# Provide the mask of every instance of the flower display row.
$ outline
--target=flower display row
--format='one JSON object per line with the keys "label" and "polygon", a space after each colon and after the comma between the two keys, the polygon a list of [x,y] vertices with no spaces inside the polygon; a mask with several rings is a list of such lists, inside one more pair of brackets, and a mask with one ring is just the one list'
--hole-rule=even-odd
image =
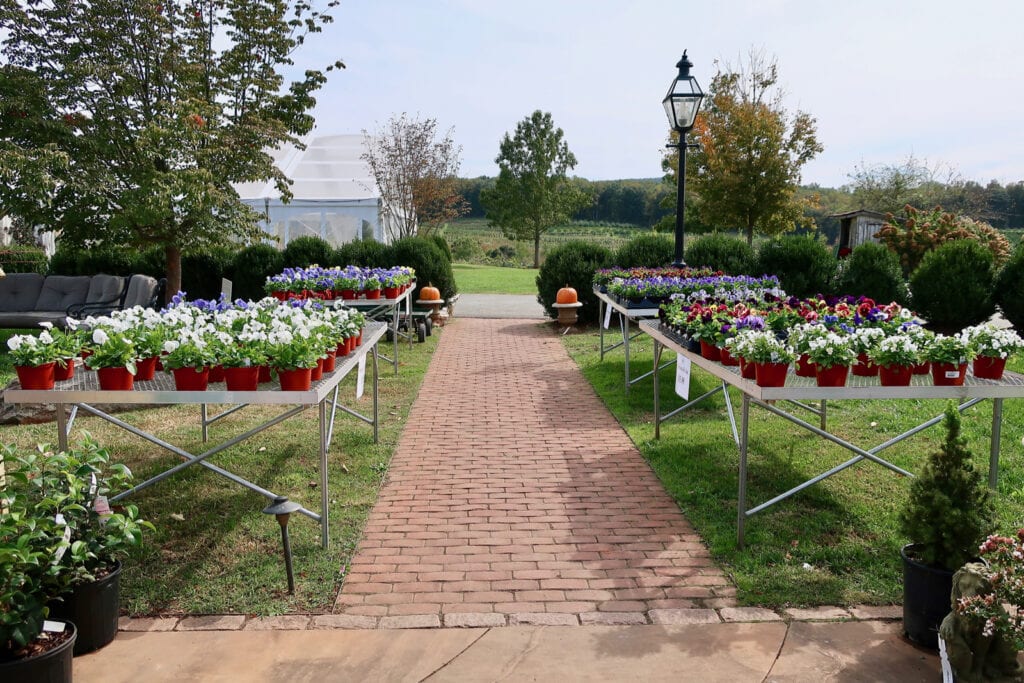
{"label": "flower display row", "polygon": [[385,298],[394,299],[411,286],[415,279],[414,269],[404,266],[388,268],[362,268],[357,266],[333,267],[326,268],[314,265],[307,268],[287,268],[280,274],[268,277],[265,286],[267,293],[280,300],[316,298],[328,300],[338,298],[351,300],[363,295],[369,299]]}
{"label": "flower display row", "polygon": [[718,274],[707,274],[698,276],[678,277],[659,276],[628,278],[615,277],[606,286],[607,293],[626,305],[637,304],[655,307],[671,300],[693,301],[715,299],[730,299],[744,300],[752,297],[759,299],[769,294],[777,298],[785,296],[776,276],[730,276]]}
{"label": "flower display row", "polygon": [[744,376],[764,386],[783,386],[791,363],[797,376],[815,377],[820,386],[845,386],[850,373],[859,376],[878,376],[881,386],[908,386],[914,374],[931,374],[935,385],[962,385],[970,361],[976,378],[1000,380],[1008,357],[1024,347],[1024,340],[1012,330],[984,324],[968,328],[954,335],[935,334],[925,328],[911,311],[895,303],[879,305],[867,298],[774,299],[770,296],[758,301],[695,301],[675,300],[663,308],[663,324],[686,336],[702,356],[729,365],[739,365]]}
{"label": "flower display row", "polygon": [[89,317],[64,332],[49,327],[37,335],[17,335],[7,340],[23,389],[48,389],[72,376],[75,356],[81,354],[87,367],[98,372],[101,388],[131,389],[135,381],[152,380],[158,366],[174,375],[176,387],[182,390],[205,390],[209,382],[225,381],[228,390],[256,390],[260,381],[270,381],[270,369],[276,370],[282,389],[305,390],[324,372],[333,372],[336,357],[348,355],[360,342],[366,316],[351,308],[326,306],[315,300],[296,300],[285,303],[269,297],[259,301],[187,301],[181,293],[161,312],[137,307],[99,317]]}
{"label": "flower display row", "polygon": [[714,271],[709,267],[692,268],[687,266],[681,267],[668,266],[655,268],[643,267],[627,268],[613,267],[596,270],[593,279],[594,287],[600,291],[606,291],[607,285],[616,279],[678,278],[683,279],[695,277],[703,277],[724,274],[720,271]]}

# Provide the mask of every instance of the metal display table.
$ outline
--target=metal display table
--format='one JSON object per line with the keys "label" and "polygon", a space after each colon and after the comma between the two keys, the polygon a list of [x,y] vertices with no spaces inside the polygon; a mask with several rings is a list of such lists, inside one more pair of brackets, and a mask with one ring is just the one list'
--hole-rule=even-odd
{"label": "metal display table", "polygon": [[365,314],[368,320],[381,321],[387,323],[387,329],[392,335],[393,347],[392,358],[380,353],[380,358],[393,365],[396,375],[399,367],[398,355],[400,338],[407,338],[411,349],[413,338],[412,323],[408,333],[400,331],[400,319],[403,313],[403,307],[406,319],[412,321],[411,294],[417,285],[413,284],[396,298],[362,299],[336,299],[323,302],[337,306],[342,305],[356,309]]}
{"label": "metal display table", "polygon": [[[331,443],[336,413],[340,411],[372,425],[375,443],[378,437],[378,342],[387,329],[383,322],[367,323],[363,331],[363,343],[347,356],[337,359],[335,370],[314,383],[308,391],[281,391],[275,382],[258,391],[228,391],[213,383],[208,391],[176,391],[171,376],[158,372],[154,380],[137,382],[131,391],[99,390],[95,371],[83,371],[51,390],[27,390],[15,389],[4,391],[4,402],[12,403],[56,404],[57,437],[60,449],[67,450],[69,432],[79,409],[103,419],[181,457],[183,462],[127,490],[111,497],[111,501],[118,501],[194,465],[199,465],[271,500],[278,495],[208,461],[210,457],[314,406],[318,409],[319,457],[321,502],[319,514],[302,507],[298,512],[320,523],[322,547],[327,548],[329,538],[327,454]],[[271,405],[294,406],[240,435],[231,438],[196,455],[136,427],[98,408],[94,404],[201,405],[202,441],[207,442],[210,425],[248,405]],[[355,368],[365,369],[367,356],[372,357],[372,418],[339,403],[339,383]],[[207,414],[207,405],[233,405],[225,411],[211,417]],[[66,405],[72,405],[70,416],[65,415]]]}
{"label": "metal display table", "polygon": [[[695,365],[722,381],[721,387],[685,404],[684,409],[721,390],[726,394],[728,409],[739,451],[737,534],[738,547],[743,547],[745,520],[775,504],[857,463],[868,460],[899,474],[912,477],[911,473],[881,458],[878,454],[889,447],[943,421],[942,414],[920,424],[905,432],[869,449],[859,447],[827,431],[826,402],[830,400],[957,399],[960,412],[987,399],[992,400],[993,410],[990,436],[989,487],[997,487],[1003,398],[1024,398],[1024,375],[1006,371],[1002,380],[997,381],[975,378],[969,371],[963,386],[934,386],[930,375],[915,376],[910,387],[882,387],[876,377],[861,377],[850,375],[845,387],[818,387],[814,378],[799,377],[790,370],[784,387],[759,387],[754,380],[742,379],[738,367],[724,366],[687,350],[683,338],[655,321],[648,320],[640,322],[640,329],[654,339],[654,362],[657,367],[664,348],[682,355]],[[749,408],[752,403],[854,453],[854,457],[757,506],[747,509],[747,479]],[[777,401],[786,401],[803,408],[809,408],[800,401],[820,400],[820,426],[813,425],[773,404]],[[727,389],[730,385],[743,393],[738,434]],[[681,407],[663,418],[660,412],[658,373],[654,375],[654,405],[656,425],[681,411]]]}
{"label": "metal display table", "polygon": [[[625,390],[627,394],[632,385],[656,373],[652,370],[632,379],[630,375],[630,341],[644,335],[641,330],[634,334],[630,329],[633,321],[639,321],[658,318],[659,308],[630,308],[620,303],[606,293],[595,290],[594,293],[597,297],[599,302],[600,360],[604,359],[605,354],[619,347],[623,347],[625,360],[624,366],[625,380]],[[605,325],[607,318],[613,310],[617,314],[622,340],[605,346]],[[674,364],[673,360],[662,367]]]}

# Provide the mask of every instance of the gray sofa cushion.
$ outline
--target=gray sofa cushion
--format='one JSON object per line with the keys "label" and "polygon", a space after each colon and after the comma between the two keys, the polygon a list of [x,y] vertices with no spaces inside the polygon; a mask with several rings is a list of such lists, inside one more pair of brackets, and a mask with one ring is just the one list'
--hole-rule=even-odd
{"label": "gray sofa cushion", "polygon": [[30,311],[35,309],[44,281],[44,277],[36,273],[12,273],[0,279],[0,312]]}
{"label": "gray sofa cushion", "polygon": [[66,315],[62,312],[57,311],[41,312],[30,311],[26,312],[0,312],[0,328],[13,328],[36,329],[41,322],[49,322],[62,329],[66,328]]}
{"label": "gray sofa cushion", "polygon": [[40,311],[64,311],[70,306],[84,303],[90,286],[90,276],[63,276],[53,275],[46,278],[34,309]]}
{"label": "gray sofa cushion", "polygon": [[158,281],[151,277],[139,274],[135,274],[130,277],[124,302],[123,307],[127,309],[136,306],[149,306],[158,286]]}
{"label": "gray sofa cushion", "polygon": [[104,274],[98,274],[93,276],[90,280],[88,291],[85,302],[89,304],[103,302],[110,302],[119,299],[125,288],[125,278],[121,276],[116,276]]}

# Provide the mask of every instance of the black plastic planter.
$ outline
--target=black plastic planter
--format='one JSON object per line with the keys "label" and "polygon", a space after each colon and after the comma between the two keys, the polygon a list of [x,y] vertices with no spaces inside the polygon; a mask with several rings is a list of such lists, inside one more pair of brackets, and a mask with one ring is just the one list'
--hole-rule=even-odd
{"label": "black plastic planter", "polygon": [[109,644],[115,638],[118,628],[119,606],[119,582],[122,564],[117,562],[112,572],[98,581],[75,586],[71,593],[65,595],[62,602],[54,606],[54,613],[74,623],[79,631],[74,650],[75,656],[92,652]]}
{"label": "black plastic planter", "polygon": [[71,631],[71,637],[55,648],[37,656],[0,663],[0,681],[15,683],[25,682],[38,683],[72,683],[73,651],[76,641],[75,625],[70,623],[66,625]]}
{"label": "black plastic planter", "polygon": [[904,571],[904,590],[903,619],[905,635],[914,643],[934,650],[938,650],[938,629],[943,619],[951,610],[951,596],[953,572],[925,565],[913,559],[915,545],[911,544],[901,548]]}

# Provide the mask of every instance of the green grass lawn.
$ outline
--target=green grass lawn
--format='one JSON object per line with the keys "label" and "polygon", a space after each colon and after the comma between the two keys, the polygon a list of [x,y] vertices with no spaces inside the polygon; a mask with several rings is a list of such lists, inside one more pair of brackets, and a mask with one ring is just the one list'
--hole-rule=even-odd
{"label": "green grass lawn", "polygon": [[477,294],[513,294],[536,295],[537,291],[536,284],[537,270],[533,269],[491,266],[462,263],[454,263],[453,268],[459,292]]}
{"label": "green grass lawn", "polygon": [[[380,389],[380,442],[373,444],[372,427],[339,412],[329,457],[330,547],[321,550],[319,524],[303,516],[294,514],[289,525],[297,592],[288,596],[279,525],[262,511],[269,501],[199,466],[188,468],[130,498],[143,517],[153,522],[157,531],[146,533],[144,543],[125,564],[121,589],[122,608],[132,615],[235,613],[265,615],[330,611],[343,577],[387,469],[407,415],[442,330],[438,327],[425,343],[400,348],[400,374],[382,362]],[[315,407],[213,457],[210,461],[318,512],[320,508],[317,423]],[[86,429],[142,481],[181,461],[178,457],[92,416],[79,416],[71,440]],[[131,411],[118,418],[194,453],[202,452],[198,405]],[[220,442],[245,431],[283,411],[286,407],[250,406],[210,426],[212,442]],[[56,443],[55,425],[51,423],[3,427],[2,440],[28,450],[38,443]],[[355,372],[341,383],[340,401],[367,415],[372,411],[370,377],[364,398],[354,403]]]}
{"label": "green grass lawn", "polygon": [[[812,605],[893,604],[903,599],[899,548],[908,541],[899,534],[897,518],[907,496],[909,481],[873,463],[862,462],[746,520],[746,550],[736,548],[738,455],[720,393],[663,425],[660,440],[654,440],[652,383],[649,379],[634,385],[627,398],[623,389],[623,358],[621,348],[599,360],[597,331],[563,336],[569,352],[709,546],[715,558],[737,582],[741,604],[769,606]],[[756,407],[752,407],[749,437],[748,507],[753,507],[848,459],[851,453]],[[834,401],[828,404],[829,430],[856,444],[870,448],[944,411],[945,401]],[[1020,457],[1024,432],[1024,401],[1004,402],[999,490],[995,497],[1000,531],[1010,532],[1024,523],[1024,463]],[[937,449],[945,435],[940,425],[886,450],[881,456],[912,472],[920,471],[929,452]],[[986,401],[964,412],[963,429],[977,466],[987,473],[992,406]],[[646,336],[631,345],[631,370],[634,376],[651,369],[652,344]],[[673,394],[673,370],[664,370],[661,384],[663,413],[684,402]],[[695,368],[689,395],[696,398],[716,385],[713,377]],[[732,404],[739,415],[740,393],[731,389]],[[1024,361],[1016,359],[1011,368],[1024,371]],[[805,419],[815,424],[818,418],[805,413]]]}

